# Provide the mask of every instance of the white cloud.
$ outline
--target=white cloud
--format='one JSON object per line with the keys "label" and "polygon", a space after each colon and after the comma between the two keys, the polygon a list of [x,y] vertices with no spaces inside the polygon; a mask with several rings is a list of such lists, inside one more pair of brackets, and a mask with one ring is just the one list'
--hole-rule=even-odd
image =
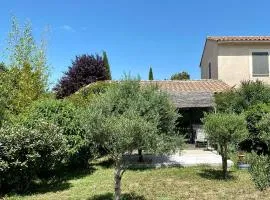
{"label": "white cloud", "polygon": [[68,25],[62,25],[64,26],[60,26],[60,29],[70,32],[76,32],[75,29]]}

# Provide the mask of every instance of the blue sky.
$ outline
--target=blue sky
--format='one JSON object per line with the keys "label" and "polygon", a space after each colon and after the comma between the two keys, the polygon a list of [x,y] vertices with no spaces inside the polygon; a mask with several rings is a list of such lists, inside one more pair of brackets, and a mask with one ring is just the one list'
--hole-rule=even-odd
{"label": "blue sky", "polygon": [[206,0],[202,1],[196,0],[183,1],[177,0],[72,0],[41,0],[37,1],[31,0],[10,0],[1,2],[0,11],[0,49],[4,47],[3,41],[7,37],[7,33],[10,28],[10,18],[12,13],[22,22],[27,19],[31,20],[36,38],[40,36],[45,27],[49,25],[51,31],[48,38],[48,59],[51,69],[50,82],[55,83],[70,64],[75,55],[99,53],[106,49],[110,62],[113,79],[120,79],[124,72],[134,75],[140,75],[143,79],[147,79],[149,66],[153,66],[154,78],[163,80],[170,77],[173,73],[181,71],[188,71],[193,79],[200,79],[200,73],[199,64],[206,36],[211,35],[270,35],[269,11],[270,5],[269,1],[231,0],[222,1],[216,0]]}

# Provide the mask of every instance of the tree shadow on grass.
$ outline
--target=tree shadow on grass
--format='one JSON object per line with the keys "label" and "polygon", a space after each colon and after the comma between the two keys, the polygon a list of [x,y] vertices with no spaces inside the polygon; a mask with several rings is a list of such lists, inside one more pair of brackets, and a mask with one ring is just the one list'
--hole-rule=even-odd
{"label": "tree shadow on grass", "polygon": [[67,181],[72,180],[73,180],[82,178],[93,173],[96,169],[95,168],[91,168],[87,169],[81,169],[71,170],[73,169],[66,170],[62,170],[58,172],[53,175],[49,176],[46,178],[35,180],[31,182],[28,189],[24,192],[10,192],[4,193],[10,196],[14,194],[16,194],[20,196],[23,196],[35,194],[43,194],[49,192],[54,192],[66,190],[73,186],[72,185],[72,184]]}
{"label": "tree shadow on grass", "polygon": [[[121,195],[121,200],[146,200],[146,198],[144,196],[135,194],[136,193],[125,193]],[[89,200],[112,200],[114,199],[114,195],[111,193],[104,193],[106,194],[96,195],[90,198],[87,199]]]}
{"label": "tree shadow on grass", "polygon": [[211,180],[224,180],[226,181],[231,180],[235,180],[236,178],[233,174],[232,176],[232,171],[228,171],[228,174],[226,179],[224,179],[222,170],[214,169],[203,169],[197,174],[203,178]]}

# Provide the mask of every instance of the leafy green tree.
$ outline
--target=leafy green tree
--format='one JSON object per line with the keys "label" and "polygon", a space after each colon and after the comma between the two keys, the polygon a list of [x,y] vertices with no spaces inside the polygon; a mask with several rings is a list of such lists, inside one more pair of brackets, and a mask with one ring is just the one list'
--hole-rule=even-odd
{"label": "leafy green tree", "polygon": [[[93,140],[102,145],[107,151],[108,155],[115,161],[115,174],[114,178],[115,182],[115,199],[119,200],[121,192],[121,179],[128,165],[128,161],[127,156],[131,154],[134,150],[143,149],[154,152],[170,152],[181,147],[182,142],[182,138],[176,135],[174,131],[177,114],[167,95],[159,91],[154,87],[147,87],[141,88],[139,82],[135,80],[125,80],[114,86],[109,88],[106,92],[97,96],[86,111],[83,124],[85,125],[85,130],[89,130],[88,136],[93,138]],[[162,109],[163,113],[159,113]]]}
{"label": "leafy green tree", "polygon": [[215,114],[209,114],[203,119],[204,125],[204,129],[210,142],[219,146],[221,157],[222,155],[222,161],[223,177],[227,179],[227,166],[228,152],[228,148],[230,144],[236,144],[241,141],[247,137],[247,132],[248,132],[246,128],[247,125],[244,116],[235,114],[230,114],[219,113]]}
{"label": "leafy green tree", "polygon": [[270,86],[265,84],[261,81],[256,80],[258,81],[246,81],[242,82],[240,87],[236,89],[232,89],[232,90],[221,93],[216,94],[215,99],[215,100],[217,111],[222,112],[231,112],[240,113],[246,110],[251,106],[261,103],[269,104],[270,102]]}
{"label": "leafy green tree", "polygon": [[190,79],[190,75],[186,72],[184,71],[182,72],[173,74],[171,77],[171,80],[189,80]]}
{"label": "leafy green tree", "polygon": [[107,72],[107,79],[110,80],[112,79],[110,67],[108,59],[107,54],[104,50],[103,53],[103,61],[105,65]]}
{"label": "leafy green tree", "polygon": [[9,94],[4,95],[6,98],[6,107],[10,113],[14,114],[18,114],[34,101],[41,97],[47,90],[48,67],[46,61],[46,52],[45,43],[43,40],[40,45],[37,45],[32,34],[32,28],[30,22],[27,22],[21,27],[14,16],[12,19],[12,24],[8,39],[7,51],[8,59],[6,63],[6,71],[0,75],[4,77],[1,81],[1,86],[4,88],[8,88]]}
{"label": "leafy green tree", "polygon": [[148,80],[154,80],[153,74],[152,67],[150,67],[149,72]]}

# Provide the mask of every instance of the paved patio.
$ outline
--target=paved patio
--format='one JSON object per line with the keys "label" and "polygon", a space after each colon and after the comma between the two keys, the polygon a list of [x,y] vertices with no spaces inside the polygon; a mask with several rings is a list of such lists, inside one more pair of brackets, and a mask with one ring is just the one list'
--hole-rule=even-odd
{"label": "paved patio", "polygon": [[[148,154],[144,155],[144,162],[142,163],[138,163],[138,156],[136,155],[131,155],[133,156],[127,158],[128,162],[130,163],[132,167],[154,167],[156,168],[166,166],[175,166],[188,167],[193,166],[206,165],[215,167],[223,165],[222,164],[222,159],[220,155],[219,155],[214,151],[209,151],[201,149],[197,149],[199,150],[184,150],[180,152],[182,153],[177,153],[173,155],[167,156],[164,155],[156,156]],[[227,161],[228,165],[229,169],[233,164],[234,163],[230,160]]]}

